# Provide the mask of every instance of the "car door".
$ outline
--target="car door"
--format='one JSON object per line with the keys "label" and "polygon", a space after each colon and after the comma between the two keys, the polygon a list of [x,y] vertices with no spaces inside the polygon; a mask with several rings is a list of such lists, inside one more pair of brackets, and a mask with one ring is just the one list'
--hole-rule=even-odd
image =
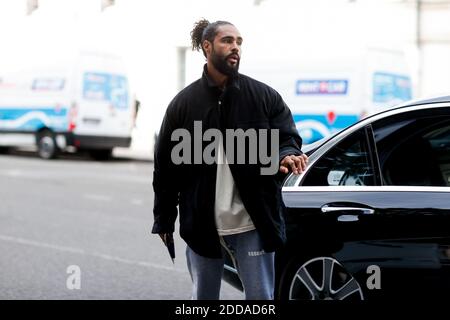
{"label": "car door", "polygon": [[395,196],[395,203],[387,207],[388,201],[378,208],[385,231],[384,238],[396,239],[390,243],[401,247],[401,259],[390,269],[393,280],[402,279],[396,282],[411,293],[424,294],[429,297],[449,294],[450,286],[450,107],[439,107],[425,108],[396,114],[372,123],[383,189]]}
{"label": "car door", "polygon": [[450,137],[449,132],[450,113],[448,108],[423,109],[410,112],[393,111],[391,116],[375,118],[374,122],[366,121],[365,126],[345,132],[316,151],[311,157],[311,166],[294,185],[288,180],[282,194],[288,209],[286,217],[289,240],[297,244],[310,255],[331,255],[335,258],[364,285],[369,276],[368,271],[372,265],[378,268],[383,284],[381,289],[365,292],[373,297],[386,297],[392,294],[411,295],[424,295],[425,289],[437,294],[449,289],[450,199],[449,177],[450,157]]}

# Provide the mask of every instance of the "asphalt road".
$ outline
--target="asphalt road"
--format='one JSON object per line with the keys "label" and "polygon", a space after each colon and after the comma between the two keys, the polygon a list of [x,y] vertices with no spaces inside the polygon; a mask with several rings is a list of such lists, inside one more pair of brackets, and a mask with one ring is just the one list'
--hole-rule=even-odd
{"label": "asphalt road", "polygon": [[[167,300],[190,299],[191,281],[186,267],[184,242],[176,235],[175,241],[177,256],[174,266],[159,238],[151,234],[153,198],[151,185],[153,168],[150,162],[117,159],[106,162],[96,162],[83,157],[69,156],[50,161],[41,160],[31,153],[0,155],[0,299],[138,299]],[[243,299],[242,293],[223,282],[221,299]]]}

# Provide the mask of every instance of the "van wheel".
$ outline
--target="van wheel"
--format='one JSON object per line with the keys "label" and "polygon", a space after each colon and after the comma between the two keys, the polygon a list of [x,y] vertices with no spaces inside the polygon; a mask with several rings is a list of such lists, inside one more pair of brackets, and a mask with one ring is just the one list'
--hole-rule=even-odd
{"label": "van wheel", "polygon": [[58,150],[55,139],[53,135],[50,131],[44,131],[39,134],[37,138],[38,155],[43,159],[52,159],[56,157],[58,152]]}
{"label": "van wheel", "polygon": [[93,150],[90,150],[88,151],[90,155],[93,159],[101,161],[104,160],[110,160],[112,157],[112,149],[97,149]]}

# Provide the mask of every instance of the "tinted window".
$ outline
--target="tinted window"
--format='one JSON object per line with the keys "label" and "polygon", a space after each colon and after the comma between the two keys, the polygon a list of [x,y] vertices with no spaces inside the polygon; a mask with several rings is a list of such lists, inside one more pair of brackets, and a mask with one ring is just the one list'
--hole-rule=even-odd
{"label": "tinted window", "polygon": [[450,186],[450,115],[421,115],[416,112],[409,115],[399,115],[389,119],[379,121],[373,125],[380,162],[382,178],[385,185],[424,186]]}
{"label": "tinted window", "polygon": [[375,181],[373,171],[373,167],[370,160],[365,130],[361,130],[354,133],[332,148],[315,163],[308,173],[302,185],[307,186],[338,186],[340,185],[355,186],[375,185]]}

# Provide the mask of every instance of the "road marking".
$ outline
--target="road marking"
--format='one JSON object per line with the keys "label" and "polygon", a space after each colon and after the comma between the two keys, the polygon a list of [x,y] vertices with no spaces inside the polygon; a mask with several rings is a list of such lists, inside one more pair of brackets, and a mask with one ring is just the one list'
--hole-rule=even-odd
{"label": "road marking", "polygon": [[83,249],[79,248],[72,247],[62,246],[36,241],[30,239],[26,239],[18,237],[14,237],[0,234],[0,240],[2,241],[25,245],[55,250],[64,252],[73,253],[99,258],[110,261],[118,262],[130,265],[140,266],[148,268],[151,268],[169,271],[174,271],[180,273],[186,273],[186,271],[182,269],[175,268],[157,264],[144,261],[140,261],[132,260],[106,254],[95,252],[88,252]]}

